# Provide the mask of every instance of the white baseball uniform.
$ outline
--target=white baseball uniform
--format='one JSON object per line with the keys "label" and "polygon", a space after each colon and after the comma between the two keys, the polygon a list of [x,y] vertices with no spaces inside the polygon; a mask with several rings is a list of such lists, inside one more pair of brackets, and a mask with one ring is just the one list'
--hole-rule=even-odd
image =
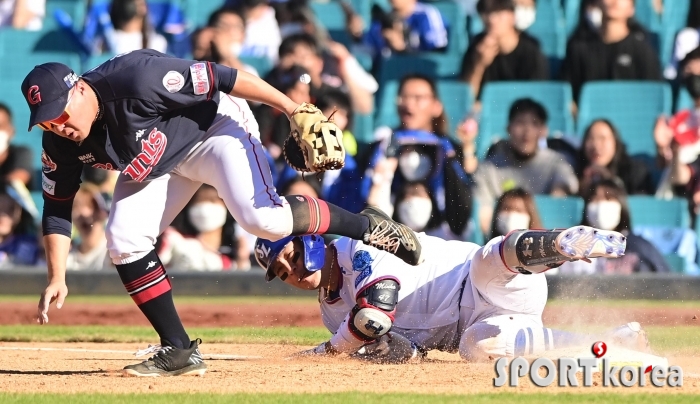
{"label": "white baseball uniform", "polygon": [[359,293],[381,280],[390,278],[399,283],[400,287],[392,330],[401,334],[424,349],[436,349],[452,352],[458,350],[464,359],[473,359],[487,355],[505,356],[513,355],[515,336],[519,330],[528,327],[542,328],[541,316],[547,297],[546,281],[543,274],[526,275],[510,273],[501,260],[499,250],[503,237],[495,238],[482,247],[472,243],[444,240],[421,233],[419,236],[426,259],[422,265],[410,266],[392,255],[344,237],[333,242],[338,254],[338,264],[342,275],[338,290],[327,296],[322,292],[321,311],[324,324],[334,335],[330,343],[339,343],[349,353],[365,344],[358,339],[348,344],[348,319]]}

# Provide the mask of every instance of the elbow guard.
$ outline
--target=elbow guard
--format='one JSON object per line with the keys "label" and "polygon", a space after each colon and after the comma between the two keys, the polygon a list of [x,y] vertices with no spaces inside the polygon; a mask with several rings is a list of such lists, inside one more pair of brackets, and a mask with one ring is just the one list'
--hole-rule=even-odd
{"label": "elbow guard", "polygon": [[391,328],[393,324],[396,305],[398,301],[398,293],[400,289],[399,283],[393,279],[384,279],[375,283],[361,291],[357,299],[357,304],[352,310],[348,326],[352,334],[359,339],[368,342],[375,340],[388,332]]}

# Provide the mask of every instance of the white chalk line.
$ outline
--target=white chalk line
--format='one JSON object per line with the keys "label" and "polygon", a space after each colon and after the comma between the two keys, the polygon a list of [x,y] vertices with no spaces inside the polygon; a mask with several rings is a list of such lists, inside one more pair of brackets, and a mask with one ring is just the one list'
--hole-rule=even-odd
{"label": "white chalk line", "polygon": [[[63,348],[52,348],[46,347],[42,348],[20,347],[9,347],[1,346],[0,350],[19,351],[47,351],[70,352],[93,353],[111,353],[128,354],[134,357],[134,351],[122,350],[94,349]],[[231,354],[201,354],[206,359],[219,359],[242,360],[262,359],[262,356],[235,355]]]}

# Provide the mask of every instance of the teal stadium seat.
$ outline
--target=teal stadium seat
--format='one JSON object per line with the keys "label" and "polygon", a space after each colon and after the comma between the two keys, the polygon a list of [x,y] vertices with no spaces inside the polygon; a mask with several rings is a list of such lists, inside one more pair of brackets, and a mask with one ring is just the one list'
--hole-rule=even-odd
{"label": "teal stadium seat", "polygon": [[36,206],[39,213],[41,215],[43,211],[44,200],[43,199],[43,191],[30,191],[31,196],[33,201]]}
{"label": "teal stadium seat", "polygon": [[88,57],[83,63],[82,68],[82,72],[86,72],[106,62],[113,57],[117,55],[114,54],[106,53],[100,55],[92,56]]}
{"label": "teal stadium seat", "polygon": [[[653,4],[653,0],[635,0],[635,13],[634,18],[643,25],[650,31],[655,32],[659,32],[662,24],[661,17],[654,9]],[[669,2],[664,2],[664,7],[668,3],[675,1],[671,1]]]}
{"label": "teal stadium seat", "polygon": [[[471,109],[474,99],[471,89],[466,83],[443,80],[437,82],[437,89],[448,119],[448,126],[450,135],[454,134],[456,126],[459,122]],[[376,117],[376,126],[388,126],[392,128],[396,127],[400,124],[398,115],[396,111],[396,101],[399,85],[398,81],[392,81],[385,84],[384,90],[377,106]]]}
{"label": "teal stadium seat", "polygon": [[429,3],[435,6],[440,12],[447,25],[448,35],[448,45],[447,54],[461,57],[466,51],[468,44],[468,38],[466,34],[466,13],[459,5],[452,1],[447,1],[443,0]]}
{"label": "teal stadium seat", "polygon": [[35,127],[30,133],[26,131],[30,115],[25,98],[21,91],[21,83],[24,78],[34,66],[48,62],[59,62],[72,67],[76,72],[80,72],[80,60],[78,56],[69,54],[37,53],[19,57],[10,63],[0,63],[0,77],[4,77],[0,84],[0,101],[8,105],[11,109],[16,130],[16,134],[13,143],[28,146],[33,152],[33,167],[41,167],[41,131]]}
{"label": "teal stadium seat", "polygon": [[681,256],[677,254],[670,254],[664,255],[664,259],[670,268],[673,273],[685,273],[687,265],[686,258]]}
{"label": "teal stadium seat", "polygon": [[688,92],[685,88],[681,88],[678,94],[676,102],[676,112],[684,109],[694,109],[694,101]]}
{"label": "teal stadium seat", "polygon": [[326,29],[333,40],[349,46],[351,42],[350,37],[346,30],[346,17],[340,2],[336,1],[313,1],[309,4],[316,17],[316,21]]}
{"label": "teal stadium seat", "polygon": [[352,132],[357,142],[366,143],[372,142],[373,138],[374,122],[374,118],[373,114],[359,114],[355,113],[353,120],[353,128]]}
{"label": "teal stadium seat", "polygon": [[566,31],[567,39],[573,32],[578,24],[581,4],[581,0],[564,0],[563,5],[563,9],[565,20]]}
{"label": "teal stadium seat", "polygon": [[581,137],[592,121],[602,118],[609,119],[616,127],[630,154],[644,154],[655,155],[656,149],[653,137],[653,129],[657,117],[661,114],[670,115],[672,108],[672,92],[669,84],[662,82],[620,81],[597,81],[584,84],[579,104],[579,112],[577,132]]}
{"label": "teal stadium seat", "polygon": [[665,1],[664,8],[661,18],[660,37],[660,58],[662,66],[665,66],[671,61],[676,35],[679,31],[686,26],[690,5],[690,1]]}
{"label": "teal stadium seat", "polygon": [[690,228],[690,218],[687,199],[681,198],[674,198],[669,200],[659,199],[652,196],[644,195],[630,195],[628,201],[632,224],[633,227],[638,226],[652,226],[671,227]]}
{"label": "teal stadium seat", "polygon": [[448,55],[436,53],[426,53],[428,52],[415,55],[395,55],[388,58],[382,58],[378,61],[379,65],[378,82],[382,85],[390,81],[400,80],[403,76],[413,73],[418,73],[441,79],[457,79],[461,66],[461,56]]}
{"label": "teal stadium seat", "polygon": [[79,33],[82,28],[85,19],[86,7],[85,1],[81,0],[46,0],[46,17],[44,18],[42,31],[57,30],[59,27],[54,17],[54,13],[56,10],[60,10],[68,14],[73,22],[73,26]]}
{"label": "teal stadium seat", "polygon": [[80,50],[78,46],[67,33],[61,30],[43,31],[26,31],[10,29],[0,30],[0,55],[4,55],[12,58],[22,58],[26,55],[36,53],[65,53],[77,55]]}
{"label": "teal stadium seat", "polygon": [[539,40],[542,52],[549,58],[563,58],[565,54],[566,42],[566,29],[564,17],[559,0],[538,0],[536,3],[536,21],[525,31]]}
{"label": "teal stadium seat", "polygon": [[247,64],[255,68],[260,76],[261,77],[265,77],[269,71],[273,68],[272,62],[266,57],[243,56],[238,58],[242,63]]}
{"label": "teal stadium seat", "polygon": [[506,128],[508,121],[508,113],[513,102],[521,98],[531,98],[543,105],[547,111],[549,118],[549,126],[550,136],[558,134],[557,132],[569,135],[574,133],[574,123],[570,108],[573,99],[570,84],[563,82],[532,81],[528,82],[494,82],[486,84],[482,93],[482,109],[477,142],[477,150],[478,156],[485,157],[488,148],[497,141],[507,137]]}
{"label": "teal stadium seat", "polygon": [[542,221],[543,227],[547,229],[562,228],[568,228],[580,224],[582,219],[582,214],[584,207],[584,202],[582,198],[576,196],[562,197],[555,197],[548,195],[535,195],[535,202]]}
{"label": "teal stadium seat", "polygon": [[206,26],[206,25],[211,14],[223,5],[223,1],[215,0],[185,0],[184,6],[185,14],[191,29],[199,27]]}

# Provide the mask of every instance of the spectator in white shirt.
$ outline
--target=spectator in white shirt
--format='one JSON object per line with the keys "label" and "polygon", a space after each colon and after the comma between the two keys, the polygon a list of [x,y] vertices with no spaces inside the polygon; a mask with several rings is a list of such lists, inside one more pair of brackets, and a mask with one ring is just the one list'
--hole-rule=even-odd
{"label": "spectator in white shirt", "polygon": [[41,30],[43,26],[43,18],[45,15],[45,6],[46,0],[0,0],[0,28],[10,27],[16,29],[35,31]]}
{"label": "spectator in white shirt", "polygon": [[274,9],[270,7],[267,0],[241,0],[238,4],[239,9],[246,22],[245,40],[241,51],[240,56],[254,56],[259,57],[264,56],[274,63],[276,63],[278,56],[278,51],[281,41],[281,36]]}

